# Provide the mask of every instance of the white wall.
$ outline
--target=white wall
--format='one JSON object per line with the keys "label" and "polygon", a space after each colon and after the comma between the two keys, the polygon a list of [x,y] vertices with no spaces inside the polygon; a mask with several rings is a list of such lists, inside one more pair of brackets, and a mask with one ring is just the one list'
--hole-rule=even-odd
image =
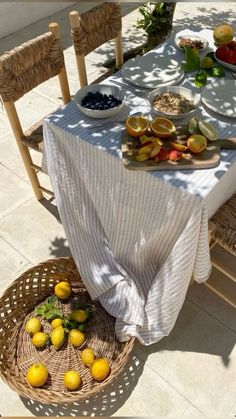
{"label": "white wall", "polygon": [[73,3],[63,2],[10,2],[0,2],[0,38],[12,33],[29,25],[32,23],[37,21],[58,11],[70,6]]}

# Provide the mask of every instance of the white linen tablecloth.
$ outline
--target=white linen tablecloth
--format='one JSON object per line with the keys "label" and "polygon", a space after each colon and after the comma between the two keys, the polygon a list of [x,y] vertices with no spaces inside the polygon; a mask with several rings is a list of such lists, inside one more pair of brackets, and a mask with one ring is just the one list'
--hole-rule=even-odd
{"label": "white linen tablecloth", "polygon": [[[88,291],[93,299],[98,299],[107,311],[116,317],[116,333],[119,340],[124,341],[135,335],[144,345],[153,344],[171,332],[185,298],[191,277],[200,283],[208,279],[211,269],[208,241],[208,219],[227,198],[235,191],[236,159],[236,150],[222,150],[220,166],[212,169],[179,171],[133,172],[124,168],[121,158],[120,141],[123,124],[118,124],[113,126],[105,125],[93,130],[87,130],[92,125],[101,124],[101,120],[92,120],[80,113],[77,104],[73,101],[44,120],[45,156],[49,173],[61,218],[67,237],[70,249]],[[125,118],[126,114],[139,111],[146,113],[150,111],[148,102],[140,89],[126,83],[120,72],[109,78],[109,83],[123,85],[126,92],[126,107],[123,112],[117,119]],[[216,119],[213,115],[200,108],[200,113],[208,120],[213,122],[222,137],[236,135],[236,120]],[[157,51],[160,55],[165,52],[181,60],[182,52],[175,49],[173,37]],[[191,78],[185,78],[182,84],[188,87],[191,82]]]}

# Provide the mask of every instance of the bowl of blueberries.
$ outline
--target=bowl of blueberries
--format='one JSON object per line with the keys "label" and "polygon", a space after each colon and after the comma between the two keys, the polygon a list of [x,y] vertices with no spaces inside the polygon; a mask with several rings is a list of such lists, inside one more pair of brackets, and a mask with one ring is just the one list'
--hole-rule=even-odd
{"label": "bowl of blueberries", "polygon": [[81,112],[90,117],[95,118],[105,118],[113,116],[119,113],[122,108],[124,104],[125,98],[124,94],[119,87],[111,85],[99,84],[92,84],[81,89],[76,93],[74,98]]}

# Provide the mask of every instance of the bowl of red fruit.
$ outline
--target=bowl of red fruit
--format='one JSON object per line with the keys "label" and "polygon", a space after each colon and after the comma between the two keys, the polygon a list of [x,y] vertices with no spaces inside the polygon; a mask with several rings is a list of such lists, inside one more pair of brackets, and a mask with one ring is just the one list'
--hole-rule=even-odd
{"label": "bowl of red fruit", "polygon": [[236,40],[232,40],[226,44],[220,46],[216,49],[215,54],[215,58],[218,63],[232,71],[236,71]]}

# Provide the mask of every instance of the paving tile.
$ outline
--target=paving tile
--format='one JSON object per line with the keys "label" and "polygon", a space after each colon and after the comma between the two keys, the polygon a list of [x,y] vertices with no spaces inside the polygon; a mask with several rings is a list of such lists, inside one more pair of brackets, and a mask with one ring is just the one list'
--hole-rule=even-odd
{"label": "paving tile", "polygon": [[218,415],[219,416],[228,414],[236,398],[236,385],[234,385],[236,373],[236,334],[227,329],[214,318],[189,301],[186,301],[181,311],[176,324],[169,337],[164,338],[158,343],[148,347],[144,347],[138,344],[135,349],[135,353],[143,359],[146,359],[146,363],[157,373],[169,383],[203,413],[210,416]]}
{"label": "paving tile", "polygon": [[[187,298],[196,304],[201,308],[213,316],[226,326],[236,332],[236,310],[204,285],[205,284],[195,284],[190,287],[187,296]],[[210,278],[216,278],[222,281],[228,281],[228,279],[221,273],[214,268]],[[236,286],[234,283],[234,287],[236,290]]]}
{"label": "paving tile", "polygon": [[[44,97],[42,97],[42,101],[43,101],[45,96],[49,100],[52,98],[58,105],[59,106],[63,104],[61,92],[58,77],[54,77],[36,87],[34,90],[34,92],[39,94]],[[74,74],[75,80],[71,79],[70,80],[68,76],[68,82],[70,90],[71,95],[78,91],[79,87],[79,83],[77,78],[76,80],[77,73],[76,72],[76,77]],[[75,59],[72,55],[71,59],[72,61]],[[74,71],[77,71],[76,67]]]}
{"label": "paving tile", "polygon": [[[29,178],[23,163],[18,147],[12,133],[9,133],[9,135],[0,141],[0,163],[6,167],[15,174],[29,184],[30,184]],[[31,154],[34,164],[40,164],[41,158],[41,154],[31,149]]]}
{"label": "paving tile", "polygon": [[207,417],[198,409],[191,404],[189,404],[189,405],[186,409],[183,414],[183,417],[192,418],[197,418],[195,419],[204,418]]}
{"label": "paving tile", "polygon": [[155,373],[149,366],[145,365],[141,376],[136,386],[128,399],[116,413],[117,416],[149,416],[164,417],[168,416],[175,417],[181,417],[188,404],[188,401],[178,394],[173,387],[168,384]]}
{"label": "paving tile", "polygon": [[109,386],[94,396],[85,401],[79,402],[66,406],[47,405],[21,398],[23,403],[33,415],[52,416],[105,416],[109,417],[113,415],[118,416],[137,416],[141,417],[150,416],[161,416],[181,417],[181,415],[190,404],[182,397],[170,386],[141,361],[135,356],[131,356],[130,360],[123,371],[115,381]]}
{"label": "paving tile", "polygon": [[4,380],[0,380],[0,390],[1,398],[0,413],[2,417],[6,416],[13,416],[11,417],[18,416],[16,417],[23,416],[32,416],[31,412],[28,409],[22,402],[18,394],[10,388],[7,384],[2,381]]}
{"label": "paving tile", "polygon": [[235,418],[236,416],[236,404],[235,404],[229,414],[229,418]]}
{"label": "paving tile", "polygon": [[25,202],[31,198],[33,193],[32,188],[24,180],[17,176],[7,168],[0,164],[0,218],[11,212]]}
{"label": "paving tile", "polygon": [[10,131],[10,127],[7,116],[3,113],[5,113],[5,110],[2,108],[1,107],[2,106],[0,102],[0,105],[0,137],[0,145],[1,143],[2,138],[6,136]]}
{"label": "paving tile", "polygon": [[30,267],[29,261],[23,257],[20,253],[0,236],[0,256],[1,254],[0,261],[0,296],[4,292],[6,288],[10,285],[12,281],[18,277],[22,272]]}
{"label": "paving tile", "polygon": [[1,220],[1,233],[3,238],[23,255],[27,259],[33,264],[58,256],[67,256],[69,253],[68,245],[66,241],[64,230],[61,224],[53,214],[57,214],[57,209],[55,205],[47,203],[47,209],[33,197],[33,198],[28,201],[12,212]]}
{"label": "paving tile", "polygon": [[58,106],[56,99],[51,98],[49,99],[40,95],[33,91],[31,91],[24,96],[16,102],[16,106],[22,126],[23,130],[27,129],[32,126],[36,122],[52,112],[55,111]]}

